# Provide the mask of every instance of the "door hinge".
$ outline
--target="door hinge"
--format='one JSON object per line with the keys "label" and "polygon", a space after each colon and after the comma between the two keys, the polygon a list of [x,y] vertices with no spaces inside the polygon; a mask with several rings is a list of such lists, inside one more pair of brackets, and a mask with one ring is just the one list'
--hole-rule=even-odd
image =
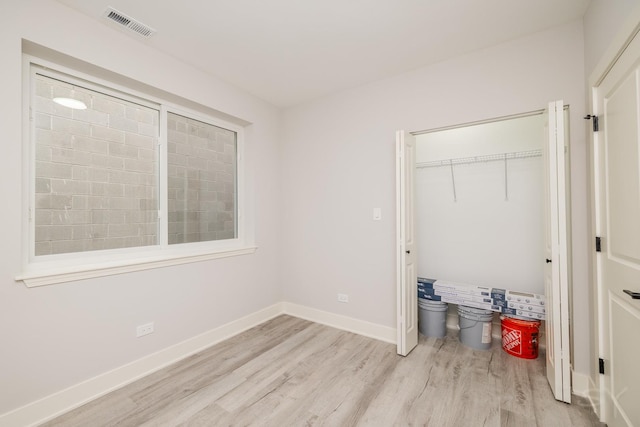
{"label": "door hinge", "polygon": [[599,373],[601,374],[605,374],[605,364],[604,359],[600,358],[599,359]]}
{"label": "door hinge", "polygon": [[602,251],[601,238],[602,237],[596,236],[595,239],[595,248],[596,252],[600,252]]}
{"label": "door hinge", "polygon": [[583,117],[585,118],[583,119],[588,120],[592,119],[593,131],[594,132],[598,132],[599,130],[599,123],[598,116],[594,115],[587,115]]}

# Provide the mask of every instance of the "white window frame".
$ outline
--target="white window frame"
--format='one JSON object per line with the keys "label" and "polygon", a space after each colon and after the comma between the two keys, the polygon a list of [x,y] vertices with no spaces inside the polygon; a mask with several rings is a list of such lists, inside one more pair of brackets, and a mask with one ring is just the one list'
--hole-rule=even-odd
{"label": "white window frame", "polygon": [[[247,225],[244,150],[244,127],[199,111],[194,110],[145,93],[85,74],[67,67],[25,54],[23,61],[23,204],[22,209],[23,261],[22,272],[15,278],[29,287],[40,286],[181,264],[254,253],[257,248],[253,243],[253,236],[247,233],[253,228]],[[35,95],[35,72],[53,77],[63,76],[67,81],[120,98],[159,110],[158,189],[159,210],[157,244],[150,246],[35,256],[35,125],[31,109]],[[236,132],[236,208],[237,238],[213,241],[174,244],[168,245],[168,210],[167,187],[168,178],[167,157],[167,113],[173,113]]]}

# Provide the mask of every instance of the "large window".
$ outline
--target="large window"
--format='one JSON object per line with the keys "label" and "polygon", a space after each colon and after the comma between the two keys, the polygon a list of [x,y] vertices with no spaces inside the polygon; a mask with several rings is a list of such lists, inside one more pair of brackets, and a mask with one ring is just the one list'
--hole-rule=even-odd
{"label": "large window", "polygon": [[85,264],[101,270],[105,261],[110,265],[124,264],[147,263],[150,258],[164,260],[206,254],[237,250],[243,246],[240,201],[242,130],[237,126],[199,112],[164,102],[160,99],[79,76],[31,64],[26,99],[29,105],[28,136],[26,143],[29,200],[25,203],[28,235],[25,273],[57,269]]}

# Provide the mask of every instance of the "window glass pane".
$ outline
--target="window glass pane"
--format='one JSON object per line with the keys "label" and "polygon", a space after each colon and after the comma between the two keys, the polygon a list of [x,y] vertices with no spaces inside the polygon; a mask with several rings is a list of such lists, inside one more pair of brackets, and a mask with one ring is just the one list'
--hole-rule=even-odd
{"label": "window glass pane", "polygon": [[[155,245],[158,240],[158,170],[157,166],[159,117],[159,111],[108,95],[37,74],[34,111],[35,129],[35,256],[42,255]],[[69,108],[53,102],[55,97],[69,97],[83,101],[88,108],[82,110]]]}
{"label": "window glass pane", "polygon": [[237,237],[236,185],[236,133],[232,131],[175,114],[168,113],[168,240],[169,244],[230,239]]}

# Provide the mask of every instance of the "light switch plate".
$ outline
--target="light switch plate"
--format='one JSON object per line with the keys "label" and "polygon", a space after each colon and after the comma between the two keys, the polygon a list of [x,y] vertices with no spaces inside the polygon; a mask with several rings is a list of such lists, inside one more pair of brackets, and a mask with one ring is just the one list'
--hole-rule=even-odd
{"label": "light switch plate", "polygon": [[381,208],[373,208],[373,220],[381,220]]}

